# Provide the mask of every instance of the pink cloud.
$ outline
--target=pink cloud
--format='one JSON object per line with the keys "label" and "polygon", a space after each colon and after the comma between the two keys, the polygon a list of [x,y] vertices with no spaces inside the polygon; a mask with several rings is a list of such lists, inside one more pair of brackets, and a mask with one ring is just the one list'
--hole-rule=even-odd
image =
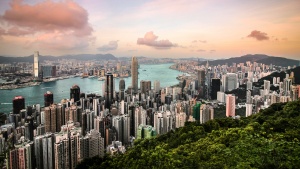
{"label": "pink cloud", "polygon": [[205,52],[207,50],[199,49],[198,48],[197,52]]}
{"label": "pink cloud", "polygon": [[268,33],[266,33],[259,31],[255,30],[251,32],[247,37],[252,38],[254,38],[259,41],[268,40],[269,40],[269,38],[267,34]]}
{"label": "pink cloud", "polygon": [[116,41],[111,41],[107,44],[99,47],[98,50],[101,51],[107,51],[116,50],[118,47],[118,40]]}
{"label": "pink cloud", "polygon": [[153,47],[161,49],[165,48],[166,50],[166,48],[177,47],[178,45],[173,43],[168,40],[157,40],[158,38],[158,36],[154,35],[155,34],[151,31],[152,32],[147,32],[144,37],[145,38],[138,38],[137,40],[137,44],[142,45],[150,46]]}
{"label": "pink cloud", "polygon": [[[56,2],[49,0],[38,3],[34,5],[28,5],[22,2],[24,0],[13,0],[10,4],[10,9],[6,10],[2,16],[0,16],[0,27],[5,31],[3,32],[0,31],[0,36],[15,36],[13,37],[28,35],[28,40],[29,42],[27,46],[28,47],[32,44],[38,43],[42,45],[48,46],[49,44],[54,47],[55,45],[59,46],[58,48],[64,47],[68,48],[79,47],[85,47],[81,41],[89,41],[89,39],[93,38],[92,35],[93,29],[88,22],[88,14],[86,10],[76,3],[71,0],[68,0]],[[56,43],[50,42],[56,40]],[[66,45],[67,41],[70,45]],[[76,46],[71,47],[72,44]],[[72,39],[73,41],[69,40]]]}

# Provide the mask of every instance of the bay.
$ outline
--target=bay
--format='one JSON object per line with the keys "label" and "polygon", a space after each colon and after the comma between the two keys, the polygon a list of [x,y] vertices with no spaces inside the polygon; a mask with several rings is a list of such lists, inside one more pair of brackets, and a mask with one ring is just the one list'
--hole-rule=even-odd
{"label": "bay", "polygon": [[[0,112],[8,113],[12,111],[12,101],[15,96],[23,96],[25,99],[25,105],[41,104],[39,105],[44,106],[44,93],[48,91],[52,92],[54,96],[54,102],[57,103],[64,99],[70,99],[70,89],[72,85],[76,84],[80,87],[80,91],[87,94],[92,93],[103,95],[102,89],[102,85],[104,85],[104,81],[100,81],[96,78],[93,79],[87,78],[74,77],[74,78],[65,79],[51,82],[43,83],[41,85],[29,87],[10,90],[0,90]],[[144,80],[151,80],[152,87],[155,80],[160,81],[160,87],[167,87],[173,85],[178,84],[178,80],[176,78],[180,72],[169,68],[172,64],[157,64],[155,65],[140,65],[139,72],[139,81]],[[115,90],[119,92],[119,82],[121,78],[115,78]],[[129,78],[124,78],[126,87],[131,86],[131,77],[127,77]]]}

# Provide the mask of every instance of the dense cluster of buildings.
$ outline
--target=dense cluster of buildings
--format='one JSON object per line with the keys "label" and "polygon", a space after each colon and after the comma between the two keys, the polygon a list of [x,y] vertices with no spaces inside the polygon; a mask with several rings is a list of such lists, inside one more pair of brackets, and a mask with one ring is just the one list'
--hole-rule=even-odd
{"label": "dense cluster of buildings", "polygon": [[[249,116],[270,105],[277,102],[285,102],[300,98],[299,86],[293,85],[293,73],[289,74],[283,79],[275,77],[273,82],[265,81],[263,87],[255,87],[254,83],[271,72],[269,66],[251,62],[236,64],[229,66],[209,66],[208,62],[205,66],[195,65],[193,67],[197,78],[185,79],[177,86],[161,88],[159,80],[154,82],[152,87],[151,81],[141,81],[138,87],[138,58],[132,57],[131,68],[132,81],[131,86],[125,89],[125,81],[121,78],[117,92],[115,89],[113,72],[105,71],[105,82],[103,86],[104,95],[86,94],[81,91],[79,85],[73,85],[70,89],[70,98],[62,100],[58,103],[54,103],[53,97],[55,93],[49,92],[44,93],[44,105],[25,106],[25,98],[17,95],[13,100],[13,111],[8,115],[6,124],[1,126],[0,147],[0,154],[8,150],[7,163],[8,168],[43,168],[47,169],[74,168],[81,161],[86,158],[97,156],[103,157],[105,153],[111,154],[124,153],[127,146],[132,146],[135,139],[150,138],[163,134],[180,127],[184,126],[186,121],[197,121],[204,123],[214,118],[214,110],[219,104],[226,103],[226,117],[235,117],[236,104],[237,97],[233,94],[226,94],[226,92],[234,90],[243,85],[247,87],[245,103],[246,111],[245,115]],[[278,87],[279,91],[272,91],[270,86]],[[39,74],[34,71],[34,77]]]}

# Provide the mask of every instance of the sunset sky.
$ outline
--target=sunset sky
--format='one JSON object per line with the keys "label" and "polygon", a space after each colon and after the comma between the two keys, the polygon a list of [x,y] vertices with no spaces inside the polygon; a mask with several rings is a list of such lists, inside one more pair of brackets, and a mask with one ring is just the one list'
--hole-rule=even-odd
{"label": "sunset sky", "polygon": [[300,0],[250,0],[246,1],[236,0],[129,0],[14,0],[0,0],[0,56],[27,56],[38,50],[41,55],[52,55],[56,56],[68,54],[83,54],[110,53],[118,57],[125,56],[170,57],[199,57],[213,59],[235,57],[247,54],[264,54],[289,58],[300,59]]}

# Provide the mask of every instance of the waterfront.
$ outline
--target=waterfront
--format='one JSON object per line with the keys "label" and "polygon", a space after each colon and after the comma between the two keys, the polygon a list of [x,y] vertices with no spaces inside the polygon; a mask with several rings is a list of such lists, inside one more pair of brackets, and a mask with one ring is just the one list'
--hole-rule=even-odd
{"label": "waterfront", "polygon": [[[91,79],[87,78],[82,79],[79,77],[75,77],[73,78],[65,79],[51,82],[43,83],[41,85],[22,88],[10,90],[0,90],[0,112],[9,113],[12,109],[12,101],[13,97],[20,95],[25,98],[25,105],[41,104],[43,107],[44,101],[43,94],[47,91],[53,92],[54,96],[54,102],[56,103],[61,101],[62,99],[70,97],[70,87],[75,84],[76,84],[80,87],[81,91],[87,94],[94,93],[102,95],[102,86],[104,83],[104,81],[100,81],[96,78]],[[155,80],[159,80],[161,87],[165,87],[177,84],[178,82],[176,78],[180,72],[169,68],[172,64],[161,64],[157,65],[140,65],[139,72],[139,81],[144,80],[152,80],[152,87]],[[131,77],[127,77],[129,78],[124,78],[125,82],[126,88],[131,85]],[[115,90],[118,91],[119,89],[119,80],[122,78],[115,78]]]}

